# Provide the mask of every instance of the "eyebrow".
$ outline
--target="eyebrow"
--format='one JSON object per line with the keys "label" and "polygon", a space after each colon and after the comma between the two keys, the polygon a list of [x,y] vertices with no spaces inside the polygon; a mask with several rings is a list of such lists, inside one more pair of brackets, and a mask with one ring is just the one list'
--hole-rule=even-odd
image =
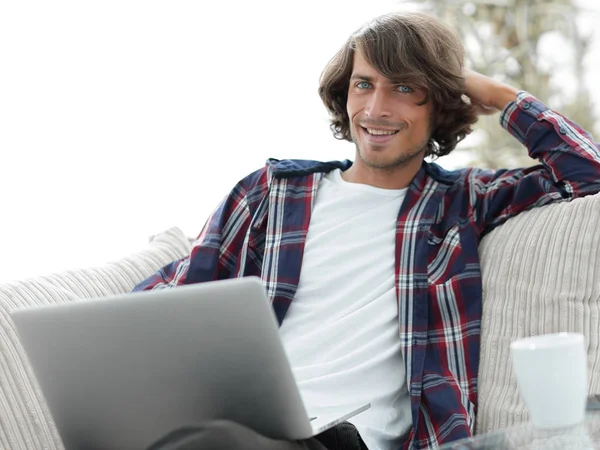
{"label": "eyebrow", "polygon": [[[374,83],[374,77],[367,75],[363,75],[358,73],[356,74],[352,74],[350,78],[350,81],[366,81],[372,83]],[[388,85],[395,85],[406,84],[412,86],[413,86],[413,83],[408,80],[399,79],[395,80],[386,79]]]}
{"label": "eyebrow", "polygon": [[362,80],[366,81],[371,82],[373,81],[373,77],[365,75],[357,74],[352,74],[350,78],[351,81],[358,80]]}

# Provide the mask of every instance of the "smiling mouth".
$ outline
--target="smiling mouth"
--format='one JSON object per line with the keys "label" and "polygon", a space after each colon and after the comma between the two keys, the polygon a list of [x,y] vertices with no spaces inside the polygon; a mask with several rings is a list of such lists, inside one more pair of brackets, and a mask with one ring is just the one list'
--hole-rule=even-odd
{"label": "smiling mouth", "polygon": [[391,136],[396,134],[400,131],[398,130],[383,130],[370,128],[362,127],[361,128],[368,134],[372,136]]}

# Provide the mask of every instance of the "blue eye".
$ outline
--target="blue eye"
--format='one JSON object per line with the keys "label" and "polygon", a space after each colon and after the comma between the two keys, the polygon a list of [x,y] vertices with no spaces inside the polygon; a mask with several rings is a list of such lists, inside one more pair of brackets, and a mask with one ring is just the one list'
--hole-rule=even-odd
{"label": "blue eye", "polygon": [[414,92],[413,91],[413,89],[408,86],[404,85],[399,85],[396,89],[402,93],[406,93],[406,94]]}
{"label": "blue eye", "polygon": [[370,83],[369,83],[365,81],[361,81],[356,84],[356,86],[357,88],[362,89],[368,89],[370,87]]}

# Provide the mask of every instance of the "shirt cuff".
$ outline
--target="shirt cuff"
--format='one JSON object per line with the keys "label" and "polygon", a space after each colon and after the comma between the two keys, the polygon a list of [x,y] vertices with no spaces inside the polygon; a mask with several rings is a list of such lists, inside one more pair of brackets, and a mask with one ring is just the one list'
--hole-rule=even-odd
{"label": "shirt cuff", "polygon": [[529,93],[525,91],[518,91],[516,100],[508,103],[502,111],[500,117],[500,125],[504,128],[519,141],[524,144],[527,136],[531,127],[535,125],[540,117],[549,109],[545,104]]}

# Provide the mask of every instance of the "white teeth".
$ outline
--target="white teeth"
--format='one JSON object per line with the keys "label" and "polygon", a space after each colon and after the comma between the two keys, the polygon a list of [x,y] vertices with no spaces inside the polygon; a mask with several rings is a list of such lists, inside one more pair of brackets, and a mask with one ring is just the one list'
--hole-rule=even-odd
{"label": "white teeth", "polygon": [[392,135],[396,133],[398,131],[394,131],[378,130],[374,129],[366,128],[367,132],[372,135]]}

